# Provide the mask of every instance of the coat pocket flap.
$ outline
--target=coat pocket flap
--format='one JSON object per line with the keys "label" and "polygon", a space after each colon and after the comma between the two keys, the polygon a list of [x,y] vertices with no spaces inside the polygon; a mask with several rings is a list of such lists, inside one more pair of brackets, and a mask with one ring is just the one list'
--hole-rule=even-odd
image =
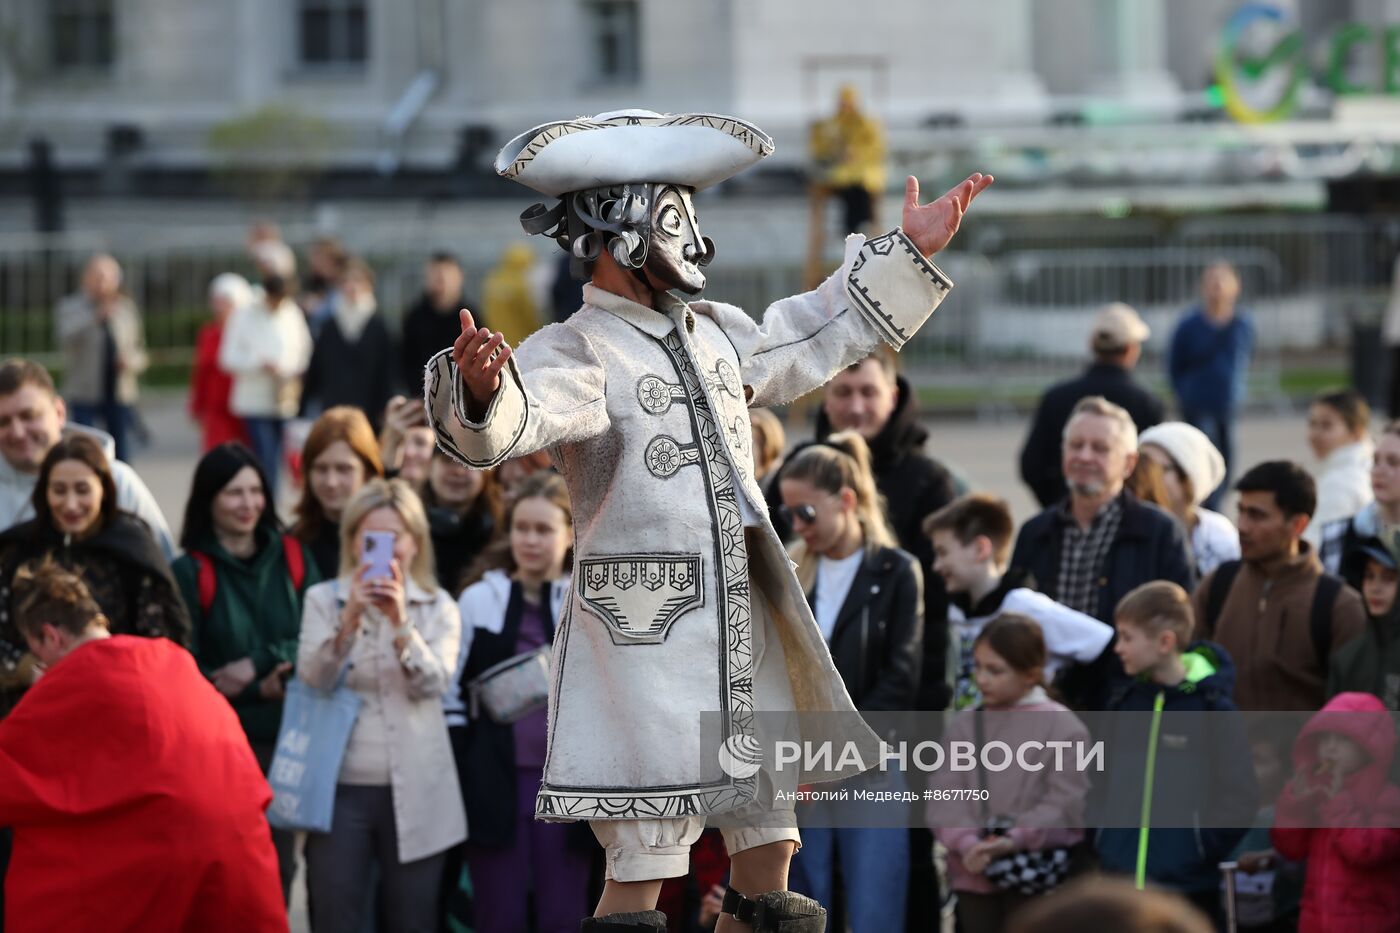
{"label": "coat pocket flap", "polygon": [[664,641],[673,623],[684,613],[704,605],[703,556],[697,553],[648,553],[585,558],[580,560],[576,575],[580,599],[604,621],[615,644],[658,644]]}

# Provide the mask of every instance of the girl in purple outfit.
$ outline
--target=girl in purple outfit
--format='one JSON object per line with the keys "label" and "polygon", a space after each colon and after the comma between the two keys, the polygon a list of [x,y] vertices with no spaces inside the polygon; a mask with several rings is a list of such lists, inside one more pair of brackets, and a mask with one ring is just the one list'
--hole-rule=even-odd
{"label": "girl in purple outfit", "polygon": [[469,836],[464,852],[473,885],[476,933],[516,933],[527,928],[527,903],[533,894],[539,933],[574,933],[580,916],[586,915],[590,853],[596,846],[586,828],[534,820],[534,803],[542,777],[546,748],[546,710],[544,704],[512,722],[498,722],[485,704],[471,702],[468,685],[494,666],[552,644],[557,619],[568,588],[573,536],[570,504],[562,476],[546,471],[524,479],[505,516],[506,538],[482,555],[476,581],[463,592],[459,602],[464,621],[455,697],[447,697],[448,719],[468,818]]}

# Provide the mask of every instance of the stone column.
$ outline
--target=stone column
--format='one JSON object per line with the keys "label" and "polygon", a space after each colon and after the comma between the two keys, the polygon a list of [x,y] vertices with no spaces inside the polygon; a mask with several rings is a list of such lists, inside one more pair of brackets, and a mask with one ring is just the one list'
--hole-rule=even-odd
{"label": "stone column", "polygon": [[283,5],[265,0],[244,0],[233,7],[232,25],[239,37],[235,78],[234,111],[246,113],[256,110],[275,96],[277,84],[297,60],[298,24],[295,3]]}
{"label": "stone column", "polygon": [[1049,105],[1047,89],[1034,68],[1035,20],[1032,0],[995,0],[1000,26],[996,29],[997,46],[989,51],[991,60],[999,65],[999,72],[995,77],[995,86],[997,91],[996,106],[1011,116],[1040,117],[1044,115]]}
{"label": "stone column", "polygon": [[35,49],[40,43],[35,41],[37,30],[37,14],[26,16],[13,5],[0,3],[0,113],[13,114],[18,95],[19,72],[16,64],[25,50],[31,59],[36,56]]}
{"label": "stone column", "polygon": [[1167,68],[1166,0],[1099,0],[1096,10],[1096,47],[1099,72],[1091,87],[1091,92],[1097,96],[1111,98],[1131,107],[1146,110],[1173,112],[1180,106],[1180,87]]}

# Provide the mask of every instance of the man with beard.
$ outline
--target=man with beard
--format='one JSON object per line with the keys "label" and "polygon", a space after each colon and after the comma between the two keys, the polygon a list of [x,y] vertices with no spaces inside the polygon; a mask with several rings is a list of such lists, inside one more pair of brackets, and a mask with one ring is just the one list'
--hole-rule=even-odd
{"label": "man with beard", "polygon": [[1267,461],[1248,470],[1237,483],[1241,560],[1226,562],[1205,578],[1192,597],[1197,621],[1195,637],[1214,640],[1230,654],[1236,667],[1235,703],[1243,710],[1318,710],[1326,700],[1330,655],[1366,628],[1365,610],[1360,595],[1337,577],[1327,573],[1309,543],[1302,538],[1316,505],[1316,484],[1306,470],[1291,461]]}
{"label": "man with beard", "polygon": [[[717,930],[821,931],[827,922],[820,904],[786,890],[789,861],[799,840],[793,811],[773,802],[783,780],[832,780],[864,769],[780,775],[762,766],[762,711],[822,712],[826,737],[878,760],[877,738],[856,712],[766,512],[753,473],[748,407],[785,403],[817,387],[885,342],[901,348],[952,286],[928,259],[951,241],[969,204],[992,180],[976,174],[928,206],[919,204],[917,179],[907,179],[902,227],[874,239],[849,238],[842,268],[816,290],[775,303],[758,321],[731,305],[672,297],[700,293],[715,245],[700,233],[692,195],[770,154],[773,141],[753,125],[719,115],[626,111],[539,126],[506,145],[496,161],[498,173],[561,200],[523,213],[524,229],[553,237],[592,274],[581,309],[564,322],[540,329],[515,352],[463,310],[461,336],[429,365],[425,400],[441,447],[478,470],[546,447],[566,478],[575,514],[575,585],[561,617],[552,670],[547,763],[535,813],[545,820],[587,820],[606,851],[607,885],[585,932],[664,931],[666,918],[654,909],[663,878],[687,874],[689,849],[709,817],[721,830],[733,867]],[[722,749],[702,739],[702,710],[720,714]]]}
{"label": "man with beard", "polygon": [[[1100,397],[1089,397],[1077,403],[1063,434],[1062,459],[1069,495],[1025,523],[1018,536],[1010,565],[1030,573],[1045,593],[1065,605],[1112,625],[1117,602],[1139,585],[1156,580],[1169,580],[1190,591],[1196,580],[1191,554],[1181,527],[1171,515],[1153,505],[1139,501],[1123,487],[1137,460],[1137,430],[1128,411]],[[1068,670],[1060,681],[1062,693],[1080,709],[1102,709],[1114,684],[1124,676],[1110,643],[1096,662]]]}

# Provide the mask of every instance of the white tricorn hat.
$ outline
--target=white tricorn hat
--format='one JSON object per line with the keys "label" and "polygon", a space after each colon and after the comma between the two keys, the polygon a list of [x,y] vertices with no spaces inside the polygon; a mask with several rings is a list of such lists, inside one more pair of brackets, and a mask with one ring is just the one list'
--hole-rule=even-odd
{"label": "white tricorn hat", "polygon": [[555,196],[612,185],[639,183],[666,183],[699,189],[718,183],[771,154],[774,141],[754,125],[726,116],[710,114],[661,114],[644,110],[624,110],[537,126],[508,142],[494,161],[497,173],[546,195]]}

